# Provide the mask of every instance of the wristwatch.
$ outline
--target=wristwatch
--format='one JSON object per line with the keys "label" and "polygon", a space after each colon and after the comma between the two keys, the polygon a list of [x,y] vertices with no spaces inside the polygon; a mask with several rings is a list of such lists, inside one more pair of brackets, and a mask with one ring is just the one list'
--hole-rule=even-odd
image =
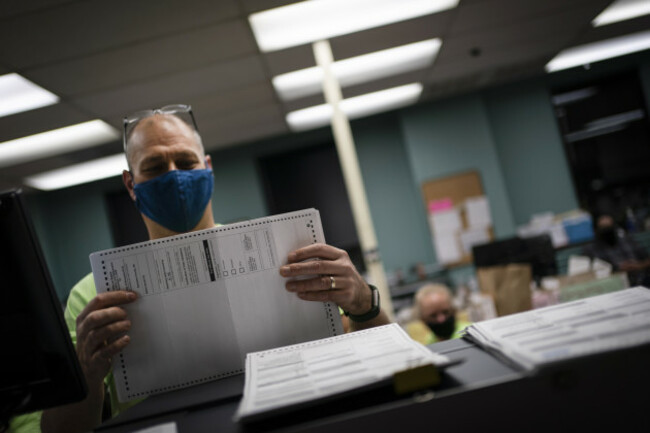
{"label": "wristwatch", "polygon": [[367,284],[371,291],[371,309],[367,312],[363,314],[357,315],[351,314],[346,311],[343,313],[355,322],[364,322],[370,320],[374,318],[379,314],[380,310],[380,298],[378,289],[374,286],[370,284]]}

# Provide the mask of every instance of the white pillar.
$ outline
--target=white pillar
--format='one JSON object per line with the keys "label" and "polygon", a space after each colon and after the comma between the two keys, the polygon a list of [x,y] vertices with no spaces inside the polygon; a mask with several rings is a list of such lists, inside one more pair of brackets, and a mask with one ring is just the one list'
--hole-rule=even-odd
{"label": "white pillar", "polygon": [[364,260],[371,282],[379,289],[382,307],[391,319],[394,319],[393,310],[389,288],[381,259],[378,252],[378,245],[362,178],[350,125],[347,117],[340,108],[339,104],[342,99],[342,92],[337,79],[332,72],[331,67],[333,57],[329,40],[313,42],[313,47],[316,63],[324,71],[323,88],[326,102],[333,107],[333,112],[331,125],[355,224]]}

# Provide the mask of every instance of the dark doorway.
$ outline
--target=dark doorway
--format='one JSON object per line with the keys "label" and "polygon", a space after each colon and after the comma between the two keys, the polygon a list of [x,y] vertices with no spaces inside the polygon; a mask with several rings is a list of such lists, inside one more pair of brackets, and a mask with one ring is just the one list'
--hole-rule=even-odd
{"label": "dark doorway", "polygon": [[108,211],[110,226],[115,247],[118,247],[149,240],[147,231],[141,216],[130,197],[127,191],[123,190],[105,194],[105,201]]}
{"label": "dark doorway", "polygon": [[556,89],[552,93],[552,99],[563,139],[577,195],[581,206],[596,214],[605,213],[610,214],[620,221],[633,215],[641,227],[650,214],[650,126],[640,80],[636,71],[620,75],[612,76],[582,85]]}
{"label": "dark doorway", "polygon": [[264,186],[268,208],[271,214],[283,213],[312,207],[319,210],[327,243],[347,251],[361,273],[365,268],[350,206],[336,150],[333,142],[320,145],[291,151],[264,157],[259,159],[259,166]]}

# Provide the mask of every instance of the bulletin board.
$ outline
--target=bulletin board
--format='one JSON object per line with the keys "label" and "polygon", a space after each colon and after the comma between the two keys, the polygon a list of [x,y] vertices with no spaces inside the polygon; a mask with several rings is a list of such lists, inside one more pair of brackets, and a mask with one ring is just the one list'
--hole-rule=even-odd
{"label": "bulletin board", "polygon": [[[423,182],[421,188],[426,209],[428,215],[429,205],[432,201],[437,201],[449,199],[456,208],[460,209],[460,213],[463,227],[468,227],[468,223],[467,216],[463,209],[463,204],[466,200],[485,195],[482,184],[480,175],[478,171],[474,170],[442,178],[434,179]],[[461,259],[456,262],[444,264],[450,267],[473,263],[471,254],[463,254]],[[491,225],[488,230],[490,240],[494,240],[494,233]]]}

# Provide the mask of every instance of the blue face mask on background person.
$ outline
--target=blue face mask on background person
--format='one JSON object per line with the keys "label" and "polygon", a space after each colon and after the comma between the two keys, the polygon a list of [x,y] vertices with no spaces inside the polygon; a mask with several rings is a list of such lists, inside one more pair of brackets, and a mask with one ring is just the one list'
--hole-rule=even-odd
{"label": "blue face mask on background person", "polygon": [[212,169],[197,169],[193,170],[173,170],[147,181],[134,185],[135,203],[139,211],[155,222],[175,232],[187,232],[196,226],[201,219],[212,194],[214,181]]}

